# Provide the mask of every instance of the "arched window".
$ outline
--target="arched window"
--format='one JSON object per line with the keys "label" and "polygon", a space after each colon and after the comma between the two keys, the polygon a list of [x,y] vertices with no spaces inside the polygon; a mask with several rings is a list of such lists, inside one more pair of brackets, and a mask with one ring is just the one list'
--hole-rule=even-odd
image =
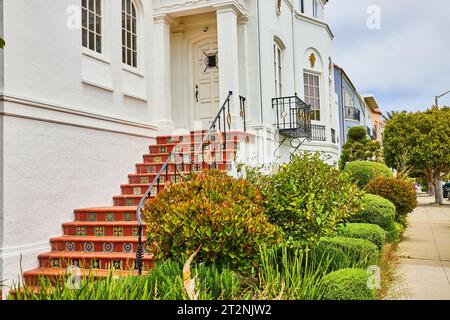
{"label": "arched window", "polygon": [[285,48],[281,41],[278,37],[275,37],[275,40],[273,46],[273,55],[274,61],[273,59],[274,69],[274,77],[275,93],[275,97],[282,97],[283,95],[283,51]]}
{"label": "arched window", "polygon": [[135,3],[131,0],[122,0],[122,59],[123,63],[133,67],[137,69],[137,12]]}
{"label": "arched window", "polygon": [[98,53],[102,53],[102,5],[101,0],[82,0],[82,43],[83,47],[87,48],[94,51]]}

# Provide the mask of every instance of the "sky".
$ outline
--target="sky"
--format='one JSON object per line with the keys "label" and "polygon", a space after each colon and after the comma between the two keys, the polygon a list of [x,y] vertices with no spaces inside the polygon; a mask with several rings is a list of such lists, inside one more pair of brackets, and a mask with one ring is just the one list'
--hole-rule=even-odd
{"label": "sky", "polygon": [[[356,87],[360,94],[374,94],[383,112],[394,110],[405,110],[410,111],[425,110],[434,104],[434,97],[450,90],[450,0],[331,0],[326,7],[326,19],[335,35],[334,46],[334,62],[344,69]],[[439,106],[450,105],[450,94],[439,100]]]}

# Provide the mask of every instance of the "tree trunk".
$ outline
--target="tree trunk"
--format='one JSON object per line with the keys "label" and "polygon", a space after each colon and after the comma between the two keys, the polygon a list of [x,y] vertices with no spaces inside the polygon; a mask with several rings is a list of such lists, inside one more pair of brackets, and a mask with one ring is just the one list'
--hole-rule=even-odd
{"label": "tree trunk", "polygon": [[430,196],[434,196],[435,194],[434,189],[434,185],[432,181],[428,181],[428,193]]}
{"label": "tree trunk", "polygon": [[443,204],[443,196],[442,183],[442,179],[440,173],[439,173],[435,176],[434,180],[435,194],[435,202],[441,205]]}

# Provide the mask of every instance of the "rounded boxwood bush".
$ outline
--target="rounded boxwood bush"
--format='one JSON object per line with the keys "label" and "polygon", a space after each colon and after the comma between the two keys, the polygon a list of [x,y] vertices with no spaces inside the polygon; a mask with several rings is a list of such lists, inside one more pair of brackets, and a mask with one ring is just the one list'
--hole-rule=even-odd
{"label": "rounded boxwood bush", "polygon": [[351,222],[360,223],[364,223],[375,224],[379,226],[387,232],[387,242],[395,242],[397,238],[395,224],[396,209],[394,204],[388,200],[382,197],[376,195],[370,194],[365,194],[364,200],[363,209],[350,219]]}
{"label": "rounded boxwood bush", "polygon": [[348,269],[342,269],[328,274],[323,278],[324,294],[324,300],[376,300],[376,293],[375,289],[370,289],[368,285],[368,281],[371,274],[362,269]]}
{"label": "rounded boxwood bush", "polygon": [[386,241],[386,231],[379,226],[374,224],[360,223],[348,223],[350,224],[342,225],[338,230],[339,237],[340,236],[351,238],[363,239],[368,240],[376,245],[380,251],[384,246]]}
{"label": "rounded boxwood bush", "polygon": [[157,258],[183,260],[185,255],[189,256],[201,246],[198,259],[206,263],[227,266],[244,273],[259,265],[260,245],[265,244],[274,244],[279,242],[279,232],[277,227],[269,223],[264,207],[264,200],[260,191],[247,180],[234,178],[223,172],[213,170],[207,171],[191,176],[188,180],[178,184],[171,184],[167,187],[155,198],[147,201],[144,211],[144,215],[147,225],[148,243]]}
{"label": "rounded boxwood bush", "polygon": [[413,211],[418,206],[416,192],[413,183],[409,181],[397,178],[377,177],[368,183],[365,188],[366,192],[378,195],[392,202],[396,208],[396,221],[406,226],[406,216]]}
{"label": "rounded boxwood bush", "polygon": [[321,238],[317,246],[312,249],[312,253],[313,259],[316,263],[322,261],[329,261],[330,263],[329,270],[336,270],[349,267],[364,268],[377,264],[379,259],[379,251],[377,246],[368,240],[337,236],[339,237],[325,237]]}
{"label": "rounded boxwood bush", "polygon": [[357,185],[361,188],[363,188],[373,179],[380,176],[389,178],[394,176],[391,171],[385,164],[369,161],[355,161],[347,163],[344,169],[344,172],[347,172],[352,178]]}

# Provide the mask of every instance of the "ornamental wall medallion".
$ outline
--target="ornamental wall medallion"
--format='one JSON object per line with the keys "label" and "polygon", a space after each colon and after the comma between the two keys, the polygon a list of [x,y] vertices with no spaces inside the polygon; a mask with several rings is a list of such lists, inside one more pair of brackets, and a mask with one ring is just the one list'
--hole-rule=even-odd
{"label": "ornamental wall medallion", "polygon": [[218,69],[218,52],[212,53],[208,53],[203,52],[206,57],[204,61],[206,67],[205,68],[204,72],[205,72],[209,69],[213,69],[214,68]]}
{"label": "ornamental wall medallion", "polygon": [[315,67],[316,57],[314,53],[311,53],[310,57],[309,55],[309,60],[311,64],[311,68],[314,68]]}

